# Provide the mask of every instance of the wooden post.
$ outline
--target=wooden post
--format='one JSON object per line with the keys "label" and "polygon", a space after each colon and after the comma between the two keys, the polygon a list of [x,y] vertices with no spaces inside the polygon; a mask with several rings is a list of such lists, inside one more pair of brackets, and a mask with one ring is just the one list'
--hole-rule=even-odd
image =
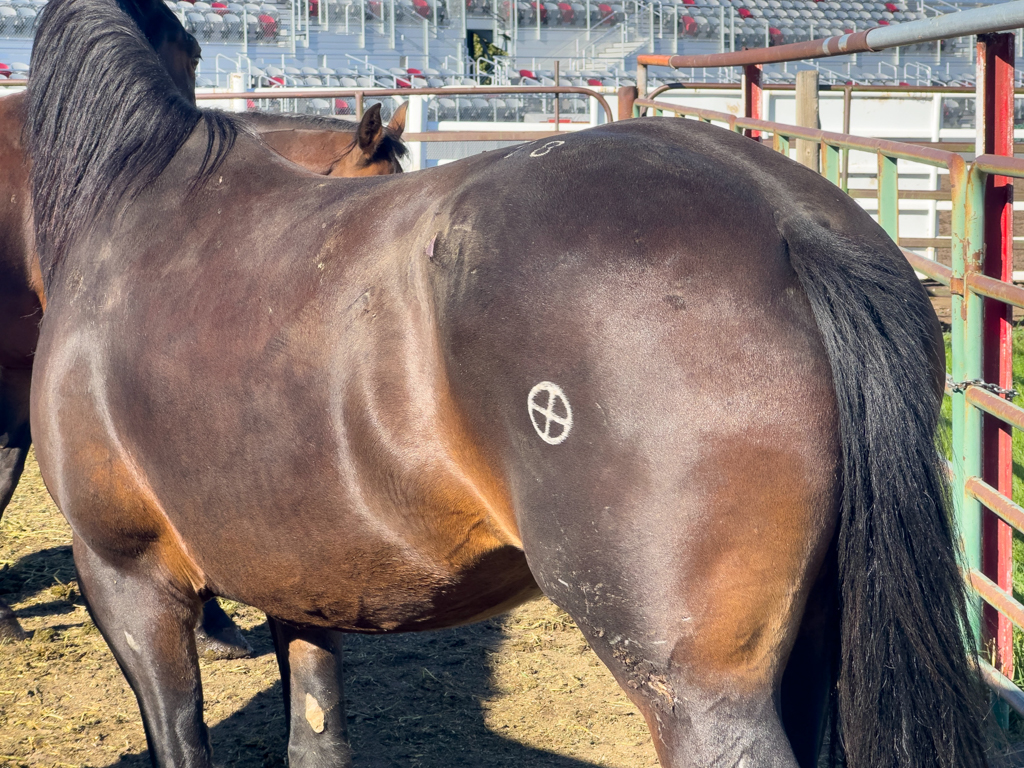
{"label": "wooden post", "polygon": [[[744,66],[742,88],[744,107],[744,116],[750,118],[758,120],[762,119],[762,96],[763,92],[761,83],[762,65],[758,64]],[[748,137],[757,141],[761,141],[761,130],[747,129],[744,133]]]}
{"label": "wooden post", "polygon": [[634,102],[638,96],[638,89],[634,86],[621,86],[618,91],[618,120],[625,120],[634,117]]}
{"label": "wooden post", "polygon": [[[554,129],[556,132],[560,130],[560,101],[558,93],[555,93],[554,98],[554,119],[555,127]],[[560,87],[560,63],[557,59],[554,64],[554,78],[556,87]]]}
{"label": "wooden post", "polygon": [[[820,128],[818,100],[818,72],[814,70],[802,70],[797,73],[796,84],[796,124],[801,127]],[[819,171],[819,142],[797,139],[796,148],[796,158],[798,162],[816,171]]]}

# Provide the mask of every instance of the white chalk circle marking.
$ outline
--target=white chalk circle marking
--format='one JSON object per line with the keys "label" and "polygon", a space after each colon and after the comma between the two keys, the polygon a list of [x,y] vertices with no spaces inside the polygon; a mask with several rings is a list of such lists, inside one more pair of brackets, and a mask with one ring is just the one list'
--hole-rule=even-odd
{"label": "white chalk circle marking", "polygon": [[542,440],[552,445],[560,444],[568,437],[573,425],[573,419],[571,407],[565,394],[559,386],[551,382],[543,381],[533,387],[528,396],[528,411],[535,430]]}
{"label": "white chalk circle marking", "polygon": [[530,153],[530,158],[538,158],[546,155],[554,149],[565,144],[567,142],[560,140],[554,140],[546,143],[541,147]]}

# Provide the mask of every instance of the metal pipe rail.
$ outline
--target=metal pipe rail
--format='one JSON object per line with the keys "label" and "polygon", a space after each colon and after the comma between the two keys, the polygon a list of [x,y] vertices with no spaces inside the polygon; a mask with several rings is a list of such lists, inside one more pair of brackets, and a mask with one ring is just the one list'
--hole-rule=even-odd
{"label": "metal pipe rail", "polygon": [[[975,87],[963,86],[898,86],[855,84],[837,84],[821,83],[817,90],[828,92],[840,91],[863,92],[895,92],[900,94],[933,93],[972,95],[976,93]],[[739,83],[717,83],[680,82],[661,85],[649,92],[645,98],[654,99],[668,91],[726,90],[735,91],[739,89]],[[769,83],[762,86],[763,91],[795,91],[795,84],[787,83]],[[1016,94],[1024,94],[1024,88],[1017,88]]]}
{"label": "metal pipe rail", "polygon": [[904,45],[923,43],[959,36],[980,34],[1024,27],[1024,2],[1016,1],[893,25],[879,27],[844,35],[783,45],[764,49],[750,49],[725,53],[698,55],[639,55],[638,66],[699,67],[714,67],[759,65],[865,52],[873,52]]}
{"label": "metal pipe rail", "polygon": [[589,88],[574,86],[475,86],[469,87],[413,88],[381,89],[295,88],[282,87],[260,92],[241,91],[237,92],[196,93],[196,101],[217,100],[271,100],[287,98],[356,98],[357,118],[362,116],[362,104],[366,98],[415,95],[430,96],[510,95],[553,95],[580,94],[595,99],[604,111],[608,122],[614,122],[615,116],[606,99],[599,93]]}

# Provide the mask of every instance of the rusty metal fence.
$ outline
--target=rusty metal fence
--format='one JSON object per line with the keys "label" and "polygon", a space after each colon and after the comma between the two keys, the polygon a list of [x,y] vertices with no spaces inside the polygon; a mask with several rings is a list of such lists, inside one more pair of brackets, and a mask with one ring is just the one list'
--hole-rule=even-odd
{"label": "rusty metal fence", "polygon": [[[794,141],[809,141],[820,147],[821,174],[849,193],[842,169],[849,152],[870,152],[877,156],[878,224],[899,244],[899,164],[908,162],[943,168],[948,172],[952,205],[951,267],[904,249],[904,254],[919,273],[951,289],[952,372],[946,383],[952,406],[952,460],[950,464],[955,506],[962,538],[966,578],[975,593],[975,622],[983,676],[995,695],[995,714],[1007,726],[1010,708],[1024,718],[1024,691],[1014,683],[1013,626],[1024,629],[1024,605],[1013,595],[1013,531],[1024,535],[1024,508],[1012,499],[1013,467],[1012,429],[1024,430],[1024,409],[1013,402],[1012,359],[1012,309],[1024,307],[1024,288],[1012,285],[1013,178],[1024,178],[1024,160],[1014,159],[1014,35],[990,33],[977,38],[977,97],[980,129],[973,162],[948,149],[861,137],[764,121],[755,115],[740,116],[637,97],[632,106],[637,117],[643,110],[720,124],[762,142],[770,136],[773,149],[789,156]],[[748,100],[754,83],[748,78]]]}
{"label": "rusty metal fence", "polygon": [[[588,113],[593,124],[601,117],[610,122],[615,118],[612,108],[602,94],[590,88],[570,86],[474,86],[468,87],[373,89],[303,88],[276,88],[257,91],[231,91],[197,94],[197,99],[204,105],[213,105],[239,112],[257,109],[290,112],[300,111],[299,101],[325,105],[316,113],[358,119],[371,104],[382,103],[385,120],[399,99],[408,100],[410,106],[403,138],[409,147],[409,169],[417,169],[458,159],[489,150],[558,135],[563,131],[584,128],[588,123],[567,123],[568,111],[563,111],[566,99],[587,99],[592,107]],[[478,98],[484,96],[514,97],[524,101],[543,99],[550,122],[520,123],[495,123],[483,130],[480,122],[471,130],[426,130],[426,123],[437,124],[439,115],[432,118],[429,112],[430,100],[441,97],[450,100],[466,97]],[[449,119],[445,124],[452,125],[457,121]]]}

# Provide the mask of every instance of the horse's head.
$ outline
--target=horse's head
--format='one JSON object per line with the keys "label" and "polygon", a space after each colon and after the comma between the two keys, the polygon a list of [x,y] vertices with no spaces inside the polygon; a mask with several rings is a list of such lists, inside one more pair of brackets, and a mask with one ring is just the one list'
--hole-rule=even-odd
{"label": "horse's head", "polygon": [[195,37],[185,30],[179,19],[162,0],[121,0],[122,9],[130,15],[156,52],[178,90],[195,106],[195,90],[196,68],[201,57],[201,47]]}
{"label": "horse's head", "polygon": [[400,106],[386,127],[382,122],[380,104],[375,104],[366,110],[358,126],[350,150],[332,168],[328,175],[340,177],[351,177],[385,175],[401,172],[400,159],[408,152],[401,138],[404,129],[408,102]]}

